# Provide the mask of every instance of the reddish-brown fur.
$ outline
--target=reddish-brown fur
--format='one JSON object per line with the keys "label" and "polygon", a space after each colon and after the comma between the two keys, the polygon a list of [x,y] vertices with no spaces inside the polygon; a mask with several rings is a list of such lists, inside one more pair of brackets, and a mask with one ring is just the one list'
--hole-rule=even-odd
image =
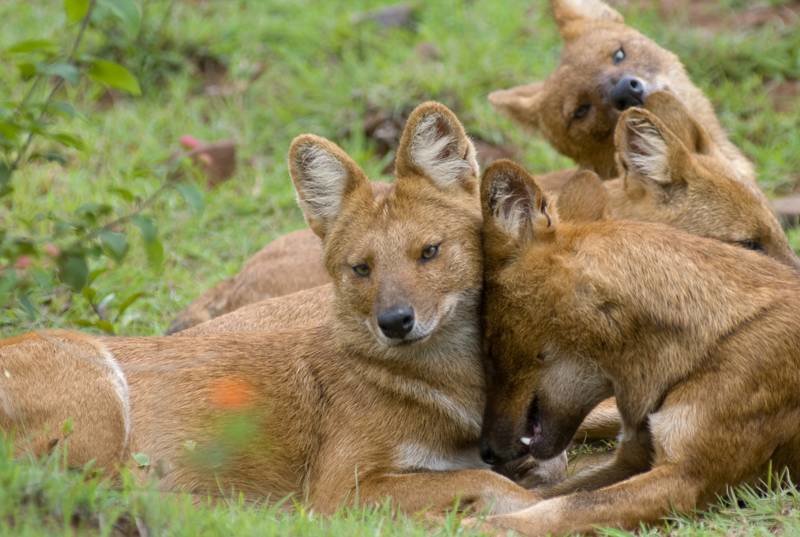
{"label": "reddish-brown fur", "polygon": [[560,222],[554,208],[533,178],[518,166],[505,161],[487,169],[482,186],[485,258],[485,334],[489,351],[488,403],[484,421],[484,448],[501,462],[528,452],[543,458],[564,448],[593,404],[614,393],[623,419],[623,437],[613,461],[580,474],[544,491],[545,496],[565,495],[540,502],[518,513],[490,518],[489,523],[528,535],[555,535],[591,531],[596,525],[635,529],[641,522],[653,522],[675,509],[684,513],[704,506],[729,486],[764,478],[766,470],[788,468],[794,481],[800,474],[800,279],[793,270],[762,255],[660,225],[626,221]]}
{"label": "reddish-brown fur", "polygon": [[[552,9],[564,43],[560,64],[546,80],[494,92],[488,97],[494,107],[508,115],[522,125],[541,133],[552,146],[581,166],[594,170],[604,179],[616,176],[614,132],[622,108],[612,98],[613,87],[624,77],[635,77],[645,85],[645,97],[654,91],[665,90],[677,96],[693,118],[705,127],[711,139],[731,165],[736,177],[755,187],[754,171],[750,162],[728,139],[715,114],[711,103],[691,81],[678,57],[627,25],[619,13],[600,0],[551,0]],[[621,47],[625,57],[616,64],[613,57]]]}
{"label": "reddish-brown fur", "polygon": [[[484,381],[479,336],[478,302],[482,285],[481,218],[474,150],[456,117],[442,105],[427,102],[411,115],[397,156],[397,181],[377,198],[362,170],[336,144],[308,134],[294,140],[289,155],[290,170],[309,226],[322,238],[326,267],[333,282],[332,316],[286,331],[192,337],[132,338],[88,338],[78,350],[47,333],[0,347],[0,366],[8,365],[13,379],[24,373],[34,387],[27,395],[43,399],[50,410],[69,400],[78,414],[95,412],[84,388],[97,374],[81,382],[71,378],[52,396],[48,386],[59,382],[58,374],[22,369],[20,364],[48,362],[63,351],[75,360],[97,355],[104,347],[123,370],[129,386],[131,435],[128,450],[147,454],[164,487],[204,494],[237,491],[252,499],[277,499],[291,495],[326,513],[348,502],[376,503],[390,497],[399,510],[448,509],[459,496],[466,505],[503,512],[522,507],[537,497],[490,470],[478,459],[477,446],[484,395]],[[387,335],[375,320],[392,304],[409,303],[415,311],[414,329],[401,337]],[[539,467],[540,478],[551,481],[563,476],[564,460],[560,458]],[[23,423],[33,406],[24,406],[5,418],[4,429]],[[108,424],[108,419],[99,419],[73,434],[89,439]],[[439,245],[436,255],[421,256],[431,244]],[[10,387],[0,376],[0,390]]]}

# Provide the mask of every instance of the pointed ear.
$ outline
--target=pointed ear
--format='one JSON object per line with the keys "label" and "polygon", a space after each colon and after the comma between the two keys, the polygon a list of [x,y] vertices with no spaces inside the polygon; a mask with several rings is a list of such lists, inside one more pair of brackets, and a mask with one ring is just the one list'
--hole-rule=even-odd
{"label": "pointed ear", "polygon": [[608,200],[608,193],[597,173],[587,170],[581,170],[576,172],[564,186],[558,196],[556,204],[560,218],[565,221],[583,221],[583,222],[600,220],[605,217]]}
{"label": "pointed ear", "polygon": [[498,111],[510,117],[519,123],[535,130],[540,129],[541,119],[540,111],[544,98],[544,82],[535,82],[534,83],[518,86],[509,89],[492,91],[488,97],[489,103]]}
{"label": "pointed ear", "polygon": [[427,102],[417,107],[409,116],[399,143],[395,168],[398,179],[408,175],[422,175],[431,181],[437,188],[444,189],[457,185],[472,192],[476,192],[479,173],[475,147],[468,138],[462,125],[453,112],[443,105],[435,102]]}
{"label": "pointed ear", "polygon": [[556,224],[557,216],[547,197],[535,180],[524,168],[509,160],[498,160],[486,170],[482,180],[481,197],[484,221],[517,240],[529,240],[553,231]]}
{"label": "pointed ear", "polygon": [[341,212],[343,204],[347,197],[370,186],[363,172],[347,154],[335,144],[322,137],[307,134],[296,137],[291,144],[288,158],[290,172],[297,194],[298,202],[309,226],[320,238],[324,238]]}
{"label": "pointed ear", "polygon": [[572,23],[578,22],[597,22],[602,21],[624,23],[624,19],[621,14],[601,0],[551,0],[552,9],[561,34],[564,40],[572,39],[581,33],[582,29]]}
{"label": "pointed ear", "polygon": [[626,180],[639,180],[647,186],[657,186],[663,188],[676,185],[682,182],[681,167],[691,158],[685,146],[658,118],[646,110],[639,108],[632,108],[624,112],[619,118],[615,134],[615,142],[622,168],[627,170]]}
{"label": "pointed ear", "polygon": [[696,153],[707,154],[712,151],[713,143],[707,132],[693,117],[677,96],[670,92],[664,91],[657,91],[647,96],[644,108],[651,113],[691,151]]}

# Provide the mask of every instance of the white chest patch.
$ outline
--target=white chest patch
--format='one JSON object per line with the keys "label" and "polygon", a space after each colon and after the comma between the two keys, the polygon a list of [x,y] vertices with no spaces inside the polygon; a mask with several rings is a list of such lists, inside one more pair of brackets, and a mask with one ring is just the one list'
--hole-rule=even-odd
{"label": "white chest patch", "polygon": [[666,407],[649,416],[649,424],[656,452],[656,458],[664,458],[666,462],[675,462],[682,457],[685,445],[694,434],[698,427],[696,410],[692,406],[681,404]]}
{"label": "white chest patch", "polygon": [[480,458],[477,446],[473,449],[457,451],[450,453],[435,450],[423,445],[409,442],[401,444],[395,449],[395,462],[400,470],[418,470],[441,471],[467,469],[485,469],[490,468]]}

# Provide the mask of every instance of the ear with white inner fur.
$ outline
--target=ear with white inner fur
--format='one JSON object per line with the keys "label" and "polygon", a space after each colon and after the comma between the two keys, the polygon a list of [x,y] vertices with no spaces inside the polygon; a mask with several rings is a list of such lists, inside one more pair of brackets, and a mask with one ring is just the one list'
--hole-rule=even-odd
{"label": "ear with white inner fur", "polygon": [[483,214],[485,221],[492,222],[505,233],[518,240],[531,239],[553,231],[556,224],[557,216],[547,197],[535,180],[524,168],[509,160],[498,160],[486,170],[482,181],[481,194]]}
{"label": "ear with white inner fur", "polygon": [[[690,155],[680,140],[653,114],[641,108],[634,108],[626,111],[619,119],[615,134],[615,142],[623,168],[627,170],[626,180],[632,179],[660,187],[677,184],[682,180],[678,168],[690,160]],[[686,161],[682,165],[681,160]]]}
{"label": "ear with white inner fur", "polygon": [[489,94],[488,98],[494,109],[510,117],[521,124],[535,130],[540,129],[541,119],[540,109],[544,100],[544,82],[535,82],[530,84],[522,85],[503,90],[496,90]]}
{"label": "ear with white inner fur", "polygon": [[476,151],[460,122],[452,111],[443,105],[433,102],[427,102],[417,107],[409,117],[400,140],[396,161],[396,174],[399,180],[405,175],[418,174],[427,177],[437,188],[446,189],[456,185],[473,192],[478,180],[479,169],[476,157]]}
{"label": "ear with white inner fur", "polygon": [[553,13],[563,38],[568,39],[575,37],[576,33],[567,27],[572,23],[579,21],[604,21],[620,23],[624,23],[624,19],[621,14],[601,0],[551,0]]}
{"label": "ear with white inner fur", "polygon": [[307,134],[296,137],[290,146],[289,157],[289,169],[297,194],[298,202],[309,226],[319,237],[324,238],[341,212],[343,204],[347,196],[352,194],[358,187],[368,185],[367,178],[355,162],[337,145],[322,137]]}

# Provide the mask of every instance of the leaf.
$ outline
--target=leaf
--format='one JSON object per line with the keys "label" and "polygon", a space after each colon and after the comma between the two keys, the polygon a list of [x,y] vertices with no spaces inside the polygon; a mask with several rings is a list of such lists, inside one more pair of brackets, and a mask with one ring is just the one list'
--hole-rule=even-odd
{"label": "leaf", "polygon": [[127,253],[128,249],[128,243],[125,234],[111,231],[101,231],[99,236],[106,252],[118,263],[122,261]]}
{"label": "leaf", "polygon": [[90,5],[90,0],[64,0],[64,8],[67,19],[71,23],[77,22],[83,19],[88,13]]}
{"label": "leaf", "polygon": [[204,208],[204,195],[194,184],[188,183],[179,183],[175,187],[184,199],[192,208],[196,212],[202,212]]}
{"label": "leaf", "polygon": [[94,326],[98,328],[104,332],[108,334],[114,334],[114,328],[112,323],[103,319],[95,321]]}
{"label": "leaf", "polygon": [[157,228],[150,217],[139,215],[135,215],[132,220],[136,226],[140,229],[144,240],[146,242],[153,240],[157,238]]}
{"label": "leaf", "polygon": [[0,195],[2,195],[3,191],[7,188],[10,182],[11,174],[12,172],[10,167],[4,162],[0,160]]}
{"label": "leaf", "polygon": [[141,21],[141,15],[137,5],[133,0],[101,0],[101,3],[122,22],[123,26],[130,36],[138,32]]}
{"label": "leaf", "polygon": [[134,224],[140,229],[142,236],[146,253],[149,263],[153,269],[159,270],[163,264],[164,254],[164,249],[162,244],[158,238],[156,225],[149,217],[138,215],[132,219]]}
{"label": "leaf", "polygon": [[132,294],[125,299],[121,302],[117,309],[116,321],[118,321],[129,307],[138,300],[143,297],[147,296],[147,294],[140,291]]}
{"label": "leaf", "polygon": [[51,133],[50,137],[65,146],[74,148],[80,151],[84,151],[86,148],[85,144],[79,136],[64,132],[52,134]]}
{"label": "leaf", "polygon": [[53,41],[46,39],[28,39],[16,43],[7,49],[7,52],[13,54],[21,54],[35,52],[42,52],[50,54],[54,54],[58,52],[58,45]]}
{"label": "leaf", "polygon": [[0,271],[0,303],[4,304],[8,303],[10,296],[9,296],[13,291],[17,282],[17,278],[16,271],[10,268]]}
{"label": "leaf", "polygon": [[21,305],[25,311],[31,321],[35,320],[37,317],[36,309],[33,305],[27,292],[23,292],[19,297],[19,301]]}
{"label": "leaf", "polygon": [[94,283],[98,277],[109,271],[107,267],[101,267],[91,271],[89,274],[88,283],[90,285]]}
{"label": "leaf", "polygon": [[28,62],[23,62],[16,64],[20,74],[20,77],[24,80],[29,80],[37,74],[37,69],[35,64]]}
{"label": "leaf", "polygon": [[109,334],[114,334],[114,328],[112,323],[106,320],[101,319],[95,320],[78,319],[75,322],[76,325],[86,328],[97,328]]}
{"label": "leaf", "polygon": [[74,430],[74,426],[73,422],[71,418],[67,418],[62,425],[62,435],[67,436],[71,435]]}
{"label": "leaf", "polygon": [[77,117],[78,113],[72,104],[64,101],[52,101],[48,106],[48,111],[56,112],[66,117],[71,118]]}
{"label": "leaf", "polygon": [[0,136],[10,141],[15,141],[20,131],[19,126],[14,123],[5,121],[0,121]]}
{"label": "leaf", "polygon": [[114,62],[96,59],[92,61],[88,74],[93,80],[113,88],[121,90],[133,95],[141,95],[141,90],[139,84],[135,76],[124,67]]}
{"label": "leaf", "polygon": [[135,197],[133,193],[129,190],[121,187],[112,187],[108,190],[112,193],[115,194],[125,201],[130,203],[134,201]]}
{"label": "leaf", "polygon": [[79,72],[76,66],[71,63],[61,63],[47,64],[38,66],[38,72],[51,76],[57,76],[72,84],[77,84],[79,77]]}
{"label": "leaf", "polygon": [[82,290],[86,286],[88,279],[88,266],[83,252],[71,252],[63,254],[58,258],[57,262],[60,280],[70,286],[73,290],[78,291]]}
{"label": "leaf", "polygon": [[132,457],[137,464],[141,468],[150,466],[150,460],[148,455],[144,453],[140,452],[132,453]]}

